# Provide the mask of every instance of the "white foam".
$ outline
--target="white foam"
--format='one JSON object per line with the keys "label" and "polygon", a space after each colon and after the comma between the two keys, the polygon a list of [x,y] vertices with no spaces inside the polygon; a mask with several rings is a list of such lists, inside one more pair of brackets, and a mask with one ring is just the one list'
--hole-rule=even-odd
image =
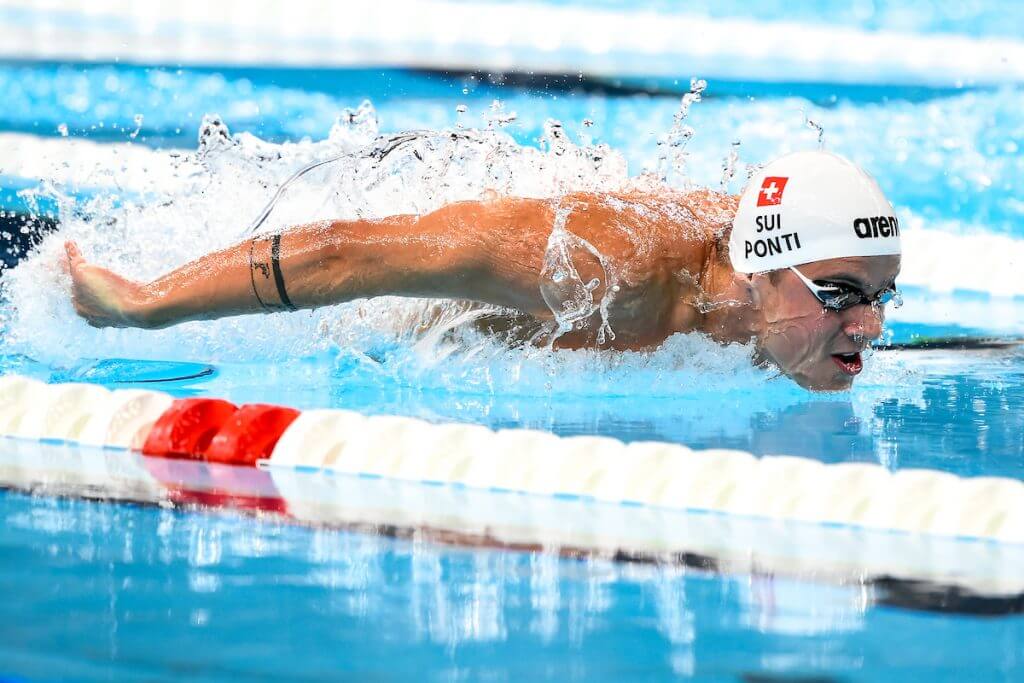
{"label": "white foam", "polygon": [[6,132],[0,134],[0,174],[50,183],[57,188],[93,189],[107,193],[117,192],[123,196],[142,196],[155,190],[164,195],[184,191],[193,175],[203,170],[195,162],[195,156],[173,151],[157,151],[145,146],[129,143],[98,143],[83,139],[48,137]]}

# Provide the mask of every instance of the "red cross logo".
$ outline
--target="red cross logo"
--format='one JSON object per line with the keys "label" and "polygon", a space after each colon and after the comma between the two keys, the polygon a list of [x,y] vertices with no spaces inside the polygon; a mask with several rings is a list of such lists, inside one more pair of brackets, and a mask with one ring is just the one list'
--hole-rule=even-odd
{"label": "red cross logo", "polygon": [[780,205],[782,198],[784,189],[788,181],[788,177],[765,177],[758,195],[757,206],[765,206]]}

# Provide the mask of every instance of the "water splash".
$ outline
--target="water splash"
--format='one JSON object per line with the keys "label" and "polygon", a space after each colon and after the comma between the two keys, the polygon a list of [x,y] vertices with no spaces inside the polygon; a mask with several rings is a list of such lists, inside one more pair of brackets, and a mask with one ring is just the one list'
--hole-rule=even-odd
{"label": "water splash", "polygon": [[672,180],[680,182],[685,187],[689,187],[690,183],[686,175],[687,145],[695,133],[695,129],[686,122],[693,104],[701,101],[703,92],[707,89],[707,83],[704,79],[692,78],[689,92],[682,96],[679,109],[674,116],[673,126],[663,139],[659,140],[658,144],[661,149],[658,164],[658,176],[664,182],[668,183]]}
{"label": "water splash", "polygon": [[722,177],[720,183],[720,188],[722,192],[727,192],[730,184],[735,174],[737,163],[739,159],[739,152],[741,141],[736,140],[731,143],[730,149],[722,164]]}
{"label": "water splash", "polygon": [[569,149],[571,144],[567,136],[562,123],[554,119],[547,119],[544,124],[543,128],[544,132],[540,140],[541,147],[546,149],[552,154],[556,156],[562,156]]}
{"label": "water splash", "polygon": [[77,239],[86,256],[133,279],[148,280],[201,255],[236,242],[247,226],[247,217],[258,217],[268,197],[299,170],[332,159],[288,187],[257,228],[262,232],[325,219],[377,218],[400,213],[424,214],[449,203],[499,194],[543,198],[579,191],[614,192],[630,183],[624,159],[606,146],[577,146],[554,121],[549,128],[550,143],[545,150],[521,146],[501,130],[437,130],[380,136],[374,108],[366,102],[358,108],[341,113],[324,141],[272,144],[246,133],[233,134],[223,119],[215,115],[205,117],[199,129],[196,152],[151,155],[154,165],[142,169],[124,165],[102,169],[112,175],[110,184],[134,187],[133,195],[104,191],[90,198],[77,197],[53,181],[38,193],[58,202],[62,230],[46,239],[37,252],[3,278],[9,347],[45,361],[66,363],[96,355],[144,358],[225,360],[291,358],[337,348],[340,339],[365,353],[389,343],[403,343],[403,316],[423,314],[422,307],[407,300],[383,299],[275,316],[243,316],[155,331],[90,328],[74,314],[68,299],[69,281],[59,262],[63,240]]}
{"label": "water splash", "polygon": [[[98,161],[93,175],[106,174],[111,188],[132,187],[131,194],[114,189],[85,198],[70,192],[59,180],[49,180],[38,196],[57,202],[62,230],[44,241],[39,250],[3,280],[5,347],[57,365],[95,356],[213,361],[277,361],[327,353],[337,356],[336,367],[374,384],[384,378],[413,386],[502,393],[689,394],[704,391],[726,392],[763,383],[767,373],[751,366],[749,347],[723,348],[699,336],[674,338],[652,353],[553,350],[542,344],[508,345],[482,332],[480,323],[493,316],[510,318],[509,311],[459,302],[381,298],[287,314],[244,316],[153,331],[90,328],[73,313],[68,298],[69,281],[59,264],[62,240],[77,239],[86,256],[131,278],[149,280],[195,257],[234,243],[273,193],[298,171],[328,160],[288,187],[257,229],[271,231],[324,219],[378,218],[395,214],[424,214],[452,202],[498,195],[555,198],[586,190],[608,195],[628,189],[664,190],[653,178],[629,178],[624,157],[606,145],[575,144],[557,120],[547,122],[542,148],[521,146],[498,126],[482,130],[433,130],[381,135],[375,108],[368,102],[339,115],[325,140],[274,144],[247,133],[234,134],[220,116],[204,117],[194,153],[151,153],[146,167]],[[551,283],[544,297],[555,305],[557,327],[563,333],[586,322],[600,345],[616,338],[607,312],[617,288],[617,275],[594,245],[570,233],[563,222],[552,231],[544,274]],[[581,275],[580,260],[593,263],[596,275]]]}
{"label": "water splash", "polygon": [[503,128],[516,121],[518,117],[517,113],[513,111],[509,112],[505,110],[505,105],[499,100],[495,98],[489,106],[483,117],[485,125],[488,130],[492,130],[496,127]]}
{"label": "water splash", "polygon": [[[573,207],[569,205],[562,205],[556,210],[553,228],[548,240],[541,275],[541,294],[554,315],[557,326],[555,338],[573,331],[589,328],[596,313],[601,317],[594,338],[599,346],[616,338],[608,319],[609,307],[618,289],[617,278],[609,262],[590,242],[566,230],[566,222]],[[600,272],[599,276],[588,276],[585,282],[579,268],[585,265]]]}

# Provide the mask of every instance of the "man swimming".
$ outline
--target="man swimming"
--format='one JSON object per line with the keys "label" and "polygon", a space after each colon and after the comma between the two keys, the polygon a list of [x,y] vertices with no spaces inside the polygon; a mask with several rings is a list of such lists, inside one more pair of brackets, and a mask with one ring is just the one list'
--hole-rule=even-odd
{"label": "man swimming", "polygon": [[378,220],[330,221],[296,227],[278,234],[263,235],[200,258],[149,283],[133,282],[85,260],[74,243],[66,243],[75,310],[93,326],[160,328],[184,322],[252,313],[296,310],[385,295],[471,300],[518,311],[547,329],[556,348],[650,349],[677,333],[701,332],[721,343],[754,342],[756,363],[773,364],[806,389],[846,390],[863,368],[862,351],[881,334],[885,304],[894,296],[901,251],[898,219],[875,181],[849,161],[828,152],[800,152],[781,157],[753,176],[740,198],[705,190],[684,193],[600,195],[580,193],[551,199],[500,198],[451,204],[425,216],[399,215]]}

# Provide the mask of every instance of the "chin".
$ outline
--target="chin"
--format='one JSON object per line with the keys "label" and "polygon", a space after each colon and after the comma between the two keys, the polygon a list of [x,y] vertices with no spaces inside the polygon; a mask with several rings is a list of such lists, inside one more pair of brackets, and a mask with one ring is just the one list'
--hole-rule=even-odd
{"label": "chin", "polygon": [[803,388],[813,391],[824,392],[836,392],[847,391],[852,387],[855,377],[844,373],[836,373],[833,368],[829,368],[827,371],[812,375],[808,374],[795,375],[791,377],[797,384]]}

